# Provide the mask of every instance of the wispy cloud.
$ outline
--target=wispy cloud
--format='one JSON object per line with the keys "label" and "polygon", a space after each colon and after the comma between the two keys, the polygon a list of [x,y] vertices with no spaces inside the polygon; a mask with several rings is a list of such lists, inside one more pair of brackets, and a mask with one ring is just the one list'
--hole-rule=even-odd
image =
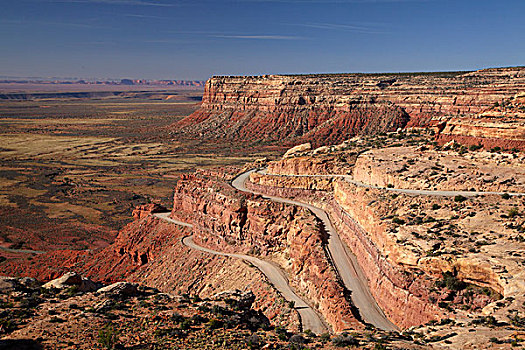
{"label": "wispy cloud", "polygon": [[171,31],[168,33],[176,34],[187,35],[199,37],[214,38],[233,39],[256,40],[304,40],[308,38],[300,36],[289,35],[275,34],[265,34],[238,32],[230,32],[208,31]]}
{"label": "wispy cloud", "polygon": [[48,26],[61,26],[77,28],[86,28],[91,29],[96,28],[109,29],[112,27],[106,26],[102,26],[93,24],[76,22],[61,22],[63,21],[57,22],[52,21],[30,20],[14,20],[0,19],[0,24],[26,25],[31,24],[41,25]]}
{"label": "wispy cloud", "polygon": [[134,14],[123,14],[124,17],[138,18],[143,19],[170,19],[169,17],[157,16],[152,15]]}
{"label": "wispy cloud", "polygon": [[90,3],[95,4],[118,5],[125,5],[142,6],[165,7],[170,7],[177,6],[177,4],[173,3],[159,2],[155,1],[139,0],[50,0],[50,2],[71,3]]}
{"label": "wispy cloud", "polygon": [[302,40],[306,38],[296,36],[276,35],[231,35],[219,34],[209,35],[216,38],[234,39],[257,40]]}
{"label": "wispy cloud", "polygon": [[323,23],[315,23],[293,24],[286,24],[289,25],[310,28],[328,30],[338,30],[369,34],[381,34],[385,32],[380,29],[378,25],[345,24]]}

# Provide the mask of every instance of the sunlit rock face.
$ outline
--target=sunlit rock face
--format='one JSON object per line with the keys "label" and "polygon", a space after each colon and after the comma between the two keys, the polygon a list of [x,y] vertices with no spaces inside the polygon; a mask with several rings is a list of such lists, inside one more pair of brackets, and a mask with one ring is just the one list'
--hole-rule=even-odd
{"label": "sunlit rock face", "polygon": [[328,75],[237,77],[214,77],[207,81],[201,108],[190,116],[173,126],[175,132],[182,132],[202,138],[228,138],[250,142],[282,142],[286,144],[297,144],[303,142],[311,142],[313,146],[337,143],[356,135],[371,135],[406,127],[438,125],[452,118],[472,117],[491,110],[496,105],[525,93],[525,68],[500,68],[467,73],[385,74],[381,75],[346,74]]}

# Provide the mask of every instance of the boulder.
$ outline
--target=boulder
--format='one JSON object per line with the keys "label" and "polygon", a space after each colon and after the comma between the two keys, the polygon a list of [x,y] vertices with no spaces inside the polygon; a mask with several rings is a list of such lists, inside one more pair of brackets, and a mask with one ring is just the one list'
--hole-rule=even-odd
{"label": "boulder", "polygon": [[46,283],[42,286],[47,289],[63,289],[68,288],[74,286],[78,286],[78,291],[83,292],[89,292],[97,290],[97,285],[93,281],[78,274],[74,272],[68,272],[62,276]]}
{"label": "boulder", "polygon": [[312,148],[311,144],[309,142],[307,143],[301,144],[294,147],[290,149],[284,154],[283,158],[288,158],[293,156],[299,153],[305,152],[311,150]]}
{"label": "boulder", "polygon": [[138,291],[137,284],[126,282],[117,282],[110,285],[104,287],[97,290],[97,292],[101,293],[105,293],[117,295],[128,296],[133,296],[138,294]]}
{"label": "boulder", "polygon": [[163,206],[155,203],[151,203],[149,204],[139,205],[133,210],[132,215],[135,219],[140,219],[144,217],[148,216],[154,213],[160,213],[169,211]]}
{"label": "boulder", "polygon": [[19,284],[18,283],[18,279],[16,278],[10,277],[6,277],[2,276],[1,278],[0,276],[0,292],[4,292],[13,291],[17,289],[18,289]]}

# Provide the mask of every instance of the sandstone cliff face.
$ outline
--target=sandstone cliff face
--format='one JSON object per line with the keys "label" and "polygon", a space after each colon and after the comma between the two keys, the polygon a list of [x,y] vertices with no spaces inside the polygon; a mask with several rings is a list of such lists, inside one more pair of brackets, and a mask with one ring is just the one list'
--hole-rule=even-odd
{"label": "sandstone cliff face", "polygon": [[[415,195],[357,186],[343,178],[331,178],[314,175],[345,172],[353,166],[353,179],[372,185],[412,189],[498,191],[504,193],[523,192],[523,155],[519,153],[501,153],[482,151],[461,152],[431,147],[424,143],[414,147],[412,140],[403,140],[410,145],[376,148],[361,153],[354,163],[323,165],[323,158],[334,160],[338,152],[354,153],[356,149],[351,148],[333,153],[319,154],[309,151],[293,157],[271,162],[267,173],[253,173],[250,178],[252,186],[260,192],[285,197],[292,197],[325,208],[344,241],[355,254],[369,281],[372,293],[389,318],[403,328],[450,316],[443,307],[449,300],[462,306],[454,312],[462,317],[472,317],[472,313],[465,314],[460,308],[475,313],[488,314],[502,302],[494,302],[502,296],[511,300],[522,300],[523,288],[521,253],[523,238],[522,198],[492,194],[466,198],[435,195]],[[474,294],[442,292],[441,282],[446,273],[467,284]]]}
{"label": "sandstone cliff face", "polygon": [[232,138],[243,141],[254,141],[296,143],[310,141],[314,145],[333,144],[359,134],[371,134],[393,130],[407,126],[429,125],[432,119],[455,116],[472,116],[487,110],[497,102],[525,92],[525,69],[520,68],[487,70],[465,74],[451,74],[361,75],[357,74],[325,75],[241,77],[215,77],[207,81],[201,109],[175,125],[173,129],[200,137],[223,138]]}
{"label": "sandstone cliff face", "polygon": [[[415,276],[399,264],[396,258],[399,250],[396,245],[386,233],[386,228],[367,204],[371,201],[364,190],[354,194],[341,188],[346,182],[336,180],[331,183],[332,188],[329,192],[325,192],[323,187],[317,189],[312,186],[301,187],[302,183],[306,178],[296,177],[296,184],[289,177],[251,174],[252,188],[268,194],[286,197],[292,196],[306,202],[322,207],[328,212],[342,239],[355,255],[369,282],[372,294],[389,319],[402,328],[423,324],[433,319],[440,318],[443,313],[434,305],[428,301],[428,282]],[[355,216],[359,221],[354,220]]]}
{"label": "sandstone cliff face", "polygon": [[407,327],[425,323],[433,319],[444,317],[444,313],[428,300],[428,290],[430,285],[424,278],[419,277],[402,265],[405,253],[404,248],[396,243],[387,233],[387,228],[378,215],[374,207],[369,205],[376,197],[364,189],[358,188],[344,181],[337,181],[334,188],[334,200],[328,208],[329,211],[334,218],[343,239],[358,258],[360,264],[368,277],[372,293],[385,312],[394,322],[402,327]]}
{"label": "sandstone cliff face", "polygon": [[327,259],[323,247],[325,239],[317,221],[308,211],[292,206],[274,203],[256,196],[244,195],[236,191],[224,182],[195,176],[178,182],[175,190],[173,214],[179,216],[183,215],[190,219],[194,226],[194,239],[196,243],[221,251],[246,253],[259,256],[277,263],[288,272],[288,277],[297,292],[311,302],[314,307],[320,312],[336,332],[345,329],[358,329],[363,327],[356,319],[350,302]]}
{"label": "sandstone cliff face", "polygon": [[480,145],[487,149],[498,147],[505,149],[514,149],[525,150],[525,118],[485,117],[479,117],[477,118],[463,118],[459,119],[455,118],[448,121],[444,124],[443,129],[439,134],[437,140],[441,145],[453,140],[464,145]]}

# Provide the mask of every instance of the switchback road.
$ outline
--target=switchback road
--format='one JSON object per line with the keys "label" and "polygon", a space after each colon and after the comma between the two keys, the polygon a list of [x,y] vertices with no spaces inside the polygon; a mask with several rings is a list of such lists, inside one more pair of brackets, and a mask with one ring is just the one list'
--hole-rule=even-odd
{"label": "switchback road", "polygon": [[351,296],[354,304],[359,310],[360,314],[364,321],[384,330],[397,330],[396,326],[390,322],[371,295],[367,280],[358,263],[355,257],[342,242],[338,234],[331,223],[326,212],[320,208],[301,202],[280,197],[268,195],[249,190],[245,186],[245,182],[256,169],[253,169],[240,175],[232,181],[232,186],[241,191],[257,194],[276,202],[290,204],[300,206],[308,209],[322,221],[329,236],[328,245],[328,249],[333,263],[346,288],[352,292]]}
{"label": "switchback road", "polygon": [[[192,236],[185,236],[182,241],[183,244],[190,248],[211,254],[228,257],[242,259],[257,267],[267,278],[270,283],[278,290],[286,301],[294,303],[294,307],[298,312],[300,316],[303,329],[309,329],[315,333],[319,334],[329,331],[318,314],[302,299],[294,292],[290,286],[285,274],[280,268],[270,262],[259,259],[255,257],[242,254],[226,253],[217,251],[200,246],[195,243]],[[154,216],[165,221],[186,227],[193,227],[193,225],[169,218],[169,212],[167,213],[155,213]]]}

